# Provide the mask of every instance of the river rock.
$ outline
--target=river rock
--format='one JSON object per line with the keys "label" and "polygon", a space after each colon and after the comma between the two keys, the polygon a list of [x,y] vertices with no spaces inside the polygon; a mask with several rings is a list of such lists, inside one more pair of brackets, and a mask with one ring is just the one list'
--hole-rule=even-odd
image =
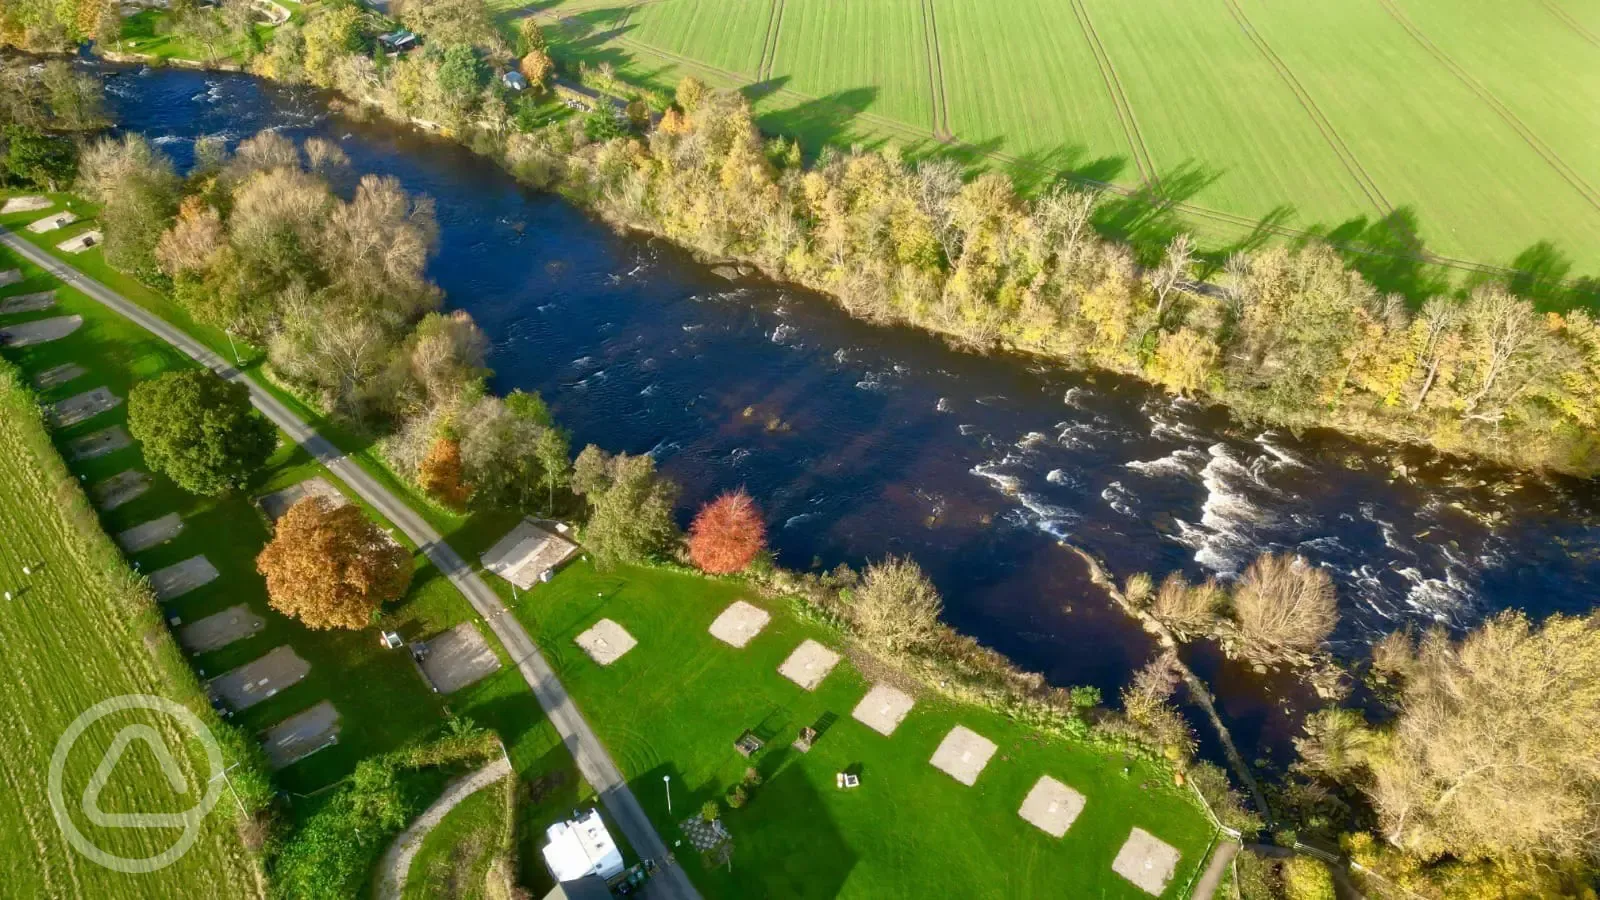
{"label": "river rock", "polygon": [[739,268],[731,265],[718,265],[711,268],[712,273],[727,280],[733,281],[741,277],[742,273]]}

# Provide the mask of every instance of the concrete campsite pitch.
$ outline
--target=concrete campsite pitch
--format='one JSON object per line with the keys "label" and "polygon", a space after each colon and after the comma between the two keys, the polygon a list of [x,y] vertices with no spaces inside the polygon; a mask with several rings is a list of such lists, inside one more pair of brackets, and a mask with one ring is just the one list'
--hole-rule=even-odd
{"label": "concrete campsite pitch", "polygon": [[206,685],[209,694],[235,711],[243,710],[260,703],[304,679],[310,670],[310,664],[298,656],[290,646],[282,645],[252,661],[214,678]]}

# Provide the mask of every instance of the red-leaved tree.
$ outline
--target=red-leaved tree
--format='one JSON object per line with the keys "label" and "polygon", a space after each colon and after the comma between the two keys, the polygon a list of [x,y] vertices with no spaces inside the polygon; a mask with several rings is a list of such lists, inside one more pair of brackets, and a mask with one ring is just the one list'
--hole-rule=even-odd
{"label": "red-leaved tree", "polygon": [[695,565],[708,573],[725,574],[743,571],[765,547],[765,528],[758,508],[750,496],[742,489],[724,494],[702,507],[692,523],[688,539],[690,556]]}

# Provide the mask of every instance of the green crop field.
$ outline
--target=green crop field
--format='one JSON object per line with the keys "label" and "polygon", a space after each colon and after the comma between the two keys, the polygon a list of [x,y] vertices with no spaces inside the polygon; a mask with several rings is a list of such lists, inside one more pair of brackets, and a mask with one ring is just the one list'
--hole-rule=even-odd
{"label": "green crop field", "polygon": [[[109,566],[116,565],[116,551],[97,529],[94,515],[53,447],[19,370],[0,360],[0,548],[0,588],[12,594],[0,610],[0,646],[4,646],[6,690],[0,691],[0,710],[6,723],[0,746],[0,853],[11,863],[4,894],[21,897],[111,896],[163,898],[179,896],[249,897],[261,894],[255,870],[225,815],[203,820],[195,846],[169,867],[136,878],[103,867],[72,850],[53,818],[46,777],[57,742],[80,713],[113,696],[146,693],[194,702],[173,692],[148,647]],[[174,793],[145,742],[132,742],[111,772],[97,806],[106,812],[181,812],[196,803],[192,788],[209,775],[204,754],[165,716],[129,710],[99,720],[66,752],[62,796],[67,814],[90,842],[109,853],[129,859],[150,858],[174,845],[180,835],[176,829],[141,830],[96,825],[79,811],[86,787],[122,727],[139,724],[156,727],[176,755],[188,795]]]}
{"label": "green crop field", "polygon": [[950,149],[963,159],[1010,169],[1033,185],[1056,173],[1164,194],[1196,232],[1215,242],[1238,239],[1267,218],[1289,236],[1305,231],[1357,236],[1379,221],[1399,252],[1414,253],[1413,233],[1424,251],[1440,261],[1509,266],[1542,241],[1572,266],[1571,277],[1600,273],[1600,51],[1600,0],[1355,0],[1349,3],[1293,4],[1246,0],[1181,3],[1174,0],[875,0],[850,4],[827,0],[496,0],[491,4],[508,20],[534,11],[546,23],[559,61],[611,64],[622,78],[661,90],[690,73],[718,86],[747,88],[769,130],[797,135],[811,146],[892,140],[919,153]]}
{"label": "green crop field", "polygon": [[[757,599],[739,585],[665,570],[627,567],[599,574],[581,560],[521,597],[515,608],[606,745],[659,830],[671,841],[681,835],[678,824],[739,781],[748,765],[765,777],[742,808],[724,810],[724,820],[734,842],[733,866],[707,870],[686,841],[676,855],[708,896],[792,898],[873,897],[995,897],[1032,895],[1043,885],[1056,885],[1069,896],[1148,897],[1111,870],[1112,861],[1135,825],[1178,848],[1183,855],[1165,897],[1181,897],[1204,858],[1213,830],[1197,806],[1151,766],[1104,751],[1048,738],[991,712],[923,695],[892,736],[884,737],[851,717],[869,684],[851,660],[843,661],[810,693],[779,675],[777,666],[806,638],[838,644],[831,632],[796,619],[784,604]],[[1085,795],[1087,807],[1060,839],[1020,819],[1018,810],[1035,781],[1048,774]],[[994,741],[999,749],[970,788],[928,763],[941,739],[959,723]],[[772,611],[772,622],[742,650],[719,642],[706,629],[729,603],[742,597]],[[574,637],[603,617],[620,623],[639,643],[609,667],[599,666],[574,644]],[[732,746],[746,728],[766,739],[767,747],[746,760]],[[790,747],[801,727],[820,723],[821,737],[807,754]],[[860,788],[839,790],[836,773],[859,772]],[[663,776],[671,776],[672,812],[668,813]]]}

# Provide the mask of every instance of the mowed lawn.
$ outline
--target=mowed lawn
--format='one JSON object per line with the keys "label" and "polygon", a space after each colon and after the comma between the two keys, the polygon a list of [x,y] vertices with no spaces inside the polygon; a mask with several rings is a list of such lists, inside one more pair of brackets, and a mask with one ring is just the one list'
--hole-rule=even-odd
{"label": "mowed lawn", "polygon": [[[732,864],[707,872],[687,841],[675,852],[707,896],[788,898],[989,897],[1056,896],[1130,898],[1149,896],[1111,871],[1112,860],[1135,825],[1178,848],[1183,855],[1166,896],[1182,897],[1207,848],[1213,831],[1197,806],[1147,764],[1041,736],[996,714],[924,696],[889,738],[868,728],[850,716],[870,685],[850,661],[842,661],[812,694],[781,676],[776,668],[807,637],[838,645],[828,630],[797,620],[782,603],[757,599],[740,585],[657,569],[626,568],[600,574],[580,560],[523,596],[515,608],[606,745],[669,845],[683,836],[678,825],[756,766],[765,778],[745,807],[724,812],[734,843]],[[1051,837],[1017,816],[1024,797],[1044,774],[1060,780],[1087,796],[1087,807],[1062,838]],[[971,788],[929,764],[936,747],[957,723],[994,741],[999,749]],[[736,649],[713,638],[706,629],[728,604],[741,597],[773,612],[773,620],[745,649]],[[573,640],[602,617],[621,623],[639,644],[609,667],[600,667]],[[747,761],[732,746],[746,728],[766,739],[766,748]],[[801,727],[818,725],[822,736],[808,754],[790,747]],[[860,788],[838,790],[837,772],[859,772]],[[667,813],[666,777],[671,777],[672,813]]]}
{"label": "mowed lawn", "polygon": [[[1308,231],[1359,227],[1392,215],[1414,220],[1427,252],[1502,266],[1543,240],[1574,263],[1573,276],[1600,272],[1600,90],[1600,7],[1590,0],[1467,0],[1360,0],[1354,3],[1288,4],[1249,0],[1196,5],[1163,0],[1132,4],[1098,0],[876,0],[852,4],[819,0],[653,0],[635,7],[615,39],[598,29],[552,43],[559,59],[610,60],[625,78],[665,89],[684,73],[724,86],[752,86],[765,128],[799,136],[812,146],[892,140],[924,151],[946,134],[962,145],[962,158],[1030,171],[1062,171],[1131,189],[1162,177],[1201,235],[1237,238],[1264,215],[1290,212],[1281,223]],[[536,8],[583,17],[595,15],[593,0],[564,0]],[[533,6],[517,0],[498,5],[508,19]]]}
{"label": "mowed lawn", "polygon": [[[170,690],[142,636],[134,612],[113,589],[106,562],[116,557],[56,453],[16,369],[0,362],[0,589],[12,594],[0,610],[0,645],[5,648],[0,708],[5,724],[0,742],[0,852],[9,863],[3,894],[18,897],[250,897],[262,894],[254,865],[239,842],[229,815],[214,815],[203,821],[194,847],[168,868],[132,877],[100,866],[72,849],[55,822],[47,792],[47,773],[58,740],[78,715],[103,700],[127,694],[151,694],[194,703]],[[175,845],[179,830],[98,827],[81,812],[85,791],[119,731],[132,724],[155,727],[181,767],[186,794],[175,793],[146,743],[134,741],[112,771],[97,805],[105,813],[181,812],[192,808],[211,773],[204,753],[171,718],[155,713],[127,711],[104,718],[89,728],[66,755],[62,796],[73,822],[98,848],[129,859],[151,858]],[[36,281],[1,290],[2,297],[37,286]],[[0,257],[0,271],[14,266]]]}

